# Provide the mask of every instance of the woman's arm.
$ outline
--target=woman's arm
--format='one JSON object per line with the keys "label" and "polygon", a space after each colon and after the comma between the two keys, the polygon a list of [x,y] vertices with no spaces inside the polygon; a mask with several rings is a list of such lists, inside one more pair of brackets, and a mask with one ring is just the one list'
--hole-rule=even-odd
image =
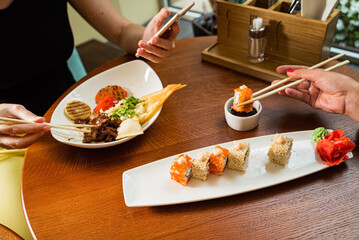
{"label": "woman's arm", "polygon": [[145,28],[139,25],[131,23],[129,20],[122,16],[112,4],[107,0],[70,0],[71,5],[75,8],[78,13],[98,31],[111,42],[119,46],[129,53],[135,53],[138,47],[137,45],[138,41],[142,39]]}
{"label": "woman's arm", "polygon": [[[111,42],[117,45],[129,53],[133,53],[137,52],[142,56],[154,62],[159,62],[164,58],[169,56],[171,51],[174,47],[174,41],[180,31],[179,23],[174,24],[169,32],[161,38],[152,39],[152,36],[161,28],[165,21],[170,15],[169,11],[166,9],[162,9],[149,23],[146,28],[137,24],[131,22],[119,13],[109,1],[110,0],[70,0],[71,5],[81,14],[81,16]],[[151,44],[146,43],[150,41]]]}

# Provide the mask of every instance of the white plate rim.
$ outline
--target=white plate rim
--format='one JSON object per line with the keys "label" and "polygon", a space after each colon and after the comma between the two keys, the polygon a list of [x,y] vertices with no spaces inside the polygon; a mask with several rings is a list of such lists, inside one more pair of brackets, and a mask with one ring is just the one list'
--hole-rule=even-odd
{"label": "white plate rim", "polygon": [[[91,84],[91,81],[99,81],[103,77],[110,73],[115,72],[119,72],[123,69],[131,67],[139,66],[151,72],[154,76],[154,80],[160,87],[153,90],[152,92],[157,91],[163,89],[163,85],[159,77],[155,71],[145,62],[141,60],[134,60],[116,66],[100,73],[88,79],[84,82],[79,85],[64,97],[56,107],[51,117],[50,123],[62,123],[55,120],[54,116],[57,114],[63,114],[63,109],[67,102],[74,100],[81,100],[77,97],[71,98],[78,89]],[[129,137],[110,142],[92,143],[86,143],[71,141],[59,135],[65,135],[69,133],[65,130],[55,129],[50,130],[52,136],[58,141],[65,144],[81,148],[87,148],[92,149],[101,148],[105,148],[117,145],[129,141],[137,136]],[[144,131],[148,129],[155,121],[158,117],[162,109],[162,107],[151,119],[142,126]],[[116,84],[121,86],[121,83],[114,82],[111,84]],[[72,123],[68,118],[68,123]],[[90,107],[93,111],[94,106]],[[76,136],[80,135],[78,132]],[[131,88],[131,92],[134,90]],[[135,97],[141,97],[140,95]],[[95,96],[92,97],[95,98]]]}

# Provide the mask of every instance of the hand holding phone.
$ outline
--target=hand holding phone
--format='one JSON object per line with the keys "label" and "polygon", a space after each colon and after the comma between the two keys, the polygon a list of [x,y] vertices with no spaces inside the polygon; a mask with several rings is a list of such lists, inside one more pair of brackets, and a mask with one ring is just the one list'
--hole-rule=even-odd
{"label": "hand holding phone", "polygon": [[[154,37],[161,37],[172,25],[184,15],[185,15],[185,13],[193,7],[195,3],[193,1],[192,3],[182,9],[177,13],[161,28],[151,39]],[[139,57],[139,55],[140,54],[136,53],[136,57]],[[148,42],[149,44],[151,40],[149,40]]]}

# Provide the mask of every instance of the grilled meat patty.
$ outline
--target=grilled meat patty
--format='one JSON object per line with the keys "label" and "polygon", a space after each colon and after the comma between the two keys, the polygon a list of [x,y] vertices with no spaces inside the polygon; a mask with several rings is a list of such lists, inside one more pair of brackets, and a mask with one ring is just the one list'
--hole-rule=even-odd
{"label": "grilled meat patty", "polygon": [[73,120],[86,119],[90,117],[91,113],[91,109],[86,103],[79,101],[72,101],[68,103],[67,103],[65,108],[65,112],[68,117]]}

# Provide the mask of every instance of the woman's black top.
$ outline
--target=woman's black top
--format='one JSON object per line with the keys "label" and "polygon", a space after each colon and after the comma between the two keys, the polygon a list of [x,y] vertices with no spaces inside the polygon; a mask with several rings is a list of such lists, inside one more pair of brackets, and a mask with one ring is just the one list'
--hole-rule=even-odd
{"label": "woman's black top", "polygon": [[0,103],[16,103],[24,105],[26,108],[38,115],[43,115],[54,102],[58,98],[75,82],[67,66],[67,60],[70,56],[74,48],[73,37],[68,18],[66,0],[14,0],[12,4],[7,8],[0,11]]}

